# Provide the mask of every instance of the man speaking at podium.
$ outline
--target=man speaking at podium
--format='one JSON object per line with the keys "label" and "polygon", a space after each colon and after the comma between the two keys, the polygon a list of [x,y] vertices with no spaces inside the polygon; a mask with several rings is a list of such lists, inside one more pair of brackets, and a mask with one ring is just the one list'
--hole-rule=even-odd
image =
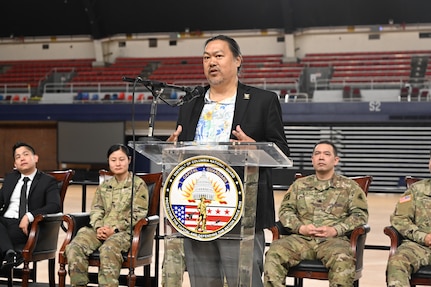
{"label": "man speaking at podium", "polygon": [[[289,156],[289,148],[284,133],[280,104],[277,95],[273,92],[268,91],[242,84],[238,78],[242,62],[242,57],[239,46],[235,40],[225,35],[219,35],[206,40],[203,55],[203,64],[204,72],[209,84],[205,89],[205,94],[181,106],[178,118],[176,131],[169,137],[168,141],[225,142],[231,141],[244,142],[274,142],[286,156]],[[184,238],[185,259],[192,287],[222,287],[225,279],[229,287],[238,287],[238,268],[239,240],[217,240],[205,242]],[[254,244],[252,287],[258,287],[263,286],[261,275],[263,271],[263,259],[265,244],[264,229],[273,225],[275,221],[275,215],[271,168],[260,168],[257,200],[256,229]]]}

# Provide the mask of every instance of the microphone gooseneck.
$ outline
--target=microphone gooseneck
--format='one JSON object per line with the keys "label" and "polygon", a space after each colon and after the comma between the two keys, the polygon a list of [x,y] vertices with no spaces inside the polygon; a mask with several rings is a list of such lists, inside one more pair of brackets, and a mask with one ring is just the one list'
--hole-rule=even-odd
{"label": "microphone gooseneck", "polygon": [[138,83],[143,85],[147,87],[150,91],[155,88],[170,88],[182,91],[185,91],[189,88],[182,86],[172,85],[165,82],[160,82],[160,81],[144,79],[139,76],[135,78],[134,78],[123,76],[122,79],[123,81],[133,83]]}
{"label": "microphone gooseneck", "polygon": [[[134,78],[123,76],[122,80],[126,82],[134,83],[134,85],[139,84],[145,86],[148,90],[152,92],[153,96],[153,107],[159,98],[164,102],[169,105],[175,107],[180,106],[193,100],[204,95],[205,93],[205,88],[201,86],[196,86],[195,88],[173,85],[165,83],[167,82],[162,82],[154,80],[144,79],[139,76]],[[168,102],[160,96],[164,88],[169,88],[185,92],[184,97],[174,104]],[[150,124],[150,130],[152,127]]]}
{"label": "microphone gooseneck", "polygon": [[189,87],[187,91],[186,90],[186,94],[176,105],[176,106],[180,106],[191,101],[196,98],[203,96],[205,93],[205,88],[201,86],[196,86],[192,91]]}
{"label": "microphone gooseneck", "polygon": [[159,88],[167,87],[169,86],[167,83],[163,82],[150,80],[146,79],[142,79],[142,78],[138,76],[139,77],[134,78],[123,76],[122,79],[123,81],[133,83],[138,83],[142,84],[146,86],[158,87]]}

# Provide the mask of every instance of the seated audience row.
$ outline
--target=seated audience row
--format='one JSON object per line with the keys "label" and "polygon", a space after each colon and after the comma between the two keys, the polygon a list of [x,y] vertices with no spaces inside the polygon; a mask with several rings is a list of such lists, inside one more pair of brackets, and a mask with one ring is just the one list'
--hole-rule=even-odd
{"label": "seated audience row", "polygon": [[[355,279],[355,256],[350,245],[349,235],[355,228],[368,223],[368,209],[366,195],[354,180],[336,174],[335,169],[340,160],[336,147],[331,141],[323,140],[315,145],[311,158],[316,174],[297,179],[290,187],[283,199],[279,212],[280,225],[289,230],[290,234],[272,242],[265,257],[264,274],[264,286],[285,286],[284,282],[289,270],[305,260],[320,260],[329,271],[330,286],[352,286]],[[130,226],[136,223],[130,221],[130,190],[125,198],[121,193],[130,188],[131,175],[129,171],[130,155],[127,147],[119,144],[110,147],[107,153],[108,162],[114,177],[99,186],[93,200],[91,214],[91,228],[85,227],[80,230],[77,236],[66,249],[72,286],[85,286],[88,282],[85,258],[87,253],[97,249],[101,252],[102,267],[99,272],[99,284],[113,284],[117,286],[122,257],[120,253],[129,250],[130,242],[128,232]],[[0,192],[0,202],[3,207],[0,219],[0,230],[4,235],[0,241],[1,268],[5,269],[20,265],[23,261],[22,255],[13,248],[17,243],[26,243],[30,224],[36,215],[59,212],[61,208],[58,186],[53,178],[38,170],[36,166],[39,159],[33,147],[25,143],[18,143],[12,148],[16,170],[7,176]],[[427,179],[412,184],[400,198],[390,219],[391,224],[405,239],[388,260],[387,269],[387,283],[388,287],[410,286],[411,275],[423,267],[431,264],[431,230],[428,211],[431,207],[428,199],[431,186],[431,180]],[[140,178],[135,178],[134,220],[145,217],[148,206],[148,193],[146,185]],[[119,197],[114,206],[121,206],[122,210],[107,206],[105,202],[108,194],[113,198]],[[177,272],[173,274],[165,274],[172,280],[182,280],[182,274]],[[178,253],[169,256],[184,256],[181,245]],[[28,196],[27,205],[20,198]],[[431,172],[431,151],[429,168]],[[184,272],[185,266],[179,267]],[[94,244],[89,243],[93,237]],[[112,252],[113,248],[119,250]],[[128,204],[117,204],[123,202]]]}

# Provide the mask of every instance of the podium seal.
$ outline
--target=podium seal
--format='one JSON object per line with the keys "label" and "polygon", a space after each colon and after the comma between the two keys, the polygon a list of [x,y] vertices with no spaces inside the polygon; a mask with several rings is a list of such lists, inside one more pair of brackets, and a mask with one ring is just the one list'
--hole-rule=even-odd
{"label": "podium seal", "polygon": [[240,221],[243,210],[243,187],[242,182],[237,173],[228,165],[217,158],[209,156],[196,156],[187,159],[178,164],[171,172],[165,182],[163,190],[163,203],[166,215],[169,221],[178,232],[187,237],[201,241],[209,241],[214,240],[228,233]]}

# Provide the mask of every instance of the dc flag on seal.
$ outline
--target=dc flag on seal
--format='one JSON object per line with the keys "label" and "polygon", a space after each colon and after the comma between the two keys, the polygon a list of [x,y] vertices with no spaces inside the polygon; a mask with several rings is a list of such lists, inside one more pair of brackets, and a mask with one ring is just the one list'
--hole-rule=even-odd
{"label": "dc flag on seal", "polygon": [[[227,224],[235,213],[235,209],[230,207],[222,206],[211,206],[207,208],[206,226],[206,230],[211,231],[215,231],[221,228]],[[189,228],[195,228],[197,225],[197,220],[199,213],[196,206],[190,205],[172,205],[172,209],[176,217],[180,220],[182,224]]]}

